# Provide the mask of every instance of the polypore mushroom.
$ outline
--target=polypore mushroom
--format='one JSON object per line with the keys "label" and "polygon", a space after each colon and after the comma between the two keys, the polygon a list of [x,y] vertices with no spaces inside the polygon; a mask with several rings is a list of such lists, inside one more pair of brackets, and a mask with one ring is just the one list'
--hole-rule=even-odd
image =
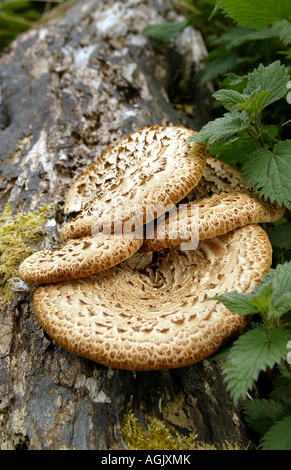
{"label": "polypore mushroom", "polygon": [[197,250],[183,251],[173,248],[155,253],[156,261],[153,253],[137,253],[120,264],[87,278],[39,286],[35,290],[33,298],[34,311],[39,322],[54,341],[72,353],[111,367],[134,370],[154,370],[180,367],[192,364],[215,352],[227,339],[246,324],[248,318],[230,312],[221,302],[205,299],[234,290],[244,292],[252,290],[269,270],[271,263],[271,246],[265,231],[258,225],[247,225],[225,235],[208,240],[201,241]]}
{"label": "polypore mushroom", "polygon": [[210,197],[204,198],[177,208],[177,215],[175,212],[167,214],[164,219],[161,217],[146,229],[146,235],[141,250],[144,252],[160,250],[185,243],[188,243],[210,238],[221,235],[248,224],[268,222],[273,222],[281,218],[284,213],[284,207],[283,209],[277,205],[263,201],[256,196],[251,194],[233,192],[228,194],[214,194]]}
{"label": "polypore mushroom", "polygon": [[[188,194],[201,178],[206,163],[206,149],[203,143],[185,143],[194,132],[187,129],[174,126],[170,127],[152,126],[140,130],[131,134],[109,148],[105,155],[87,169],[84,174],[79,177],[68,192],[65,204],[65,212],[82,211],[79,215],[66,224],[61,231],[61,236],[63,240],[91,235],[98,230],[102,231],[104,225],[109,226],[114,231],[114,225],[121,225],[122,230],[125,223],[132,223],[136,228],[166,212],[170,205],[176,204]],[[112,215],[115,211],[114,221],[112,223]]]}
{"label": "polypore mushroom", "polygon": [[141,251],[145,252],[159,250],[189,242],[218,236],[248,224],[271,222],[278,220],[282,217],[285,211],[284,206],[280,207],[277,203],[272,203],[263,200],[253,193],[244,185],[243,176],[239,171],[224,163],[208,157],[203,176],[198,184],[185,198],[185,204],[181,204],[177,209],[157,219],[154,223],[148,224],[143,245]]}
{"label": "polypore mushroom", "polygon": [[197,185],[186,195],[185,200],[189,202],[193,201],[216,194],[235,192],[243,192],[250,193],[250,192],[245,183],[243,174],[239,170],[224,162],[207,155],[206,162],[201,179]]}
{"label": "polypore mushroom", "polygon": [[129,234],[115,235],[109,235],[104,234],[94,237],[86,237],[75,240],[71,240],[65,245],[56,250],[45,250],[36,252],[22,262],[19,268],[18,273],[20,278],[27,283],[37,284],[57,282],[89,276],[120,263],[132,255],[139,249],[142,244],[142,239]]}

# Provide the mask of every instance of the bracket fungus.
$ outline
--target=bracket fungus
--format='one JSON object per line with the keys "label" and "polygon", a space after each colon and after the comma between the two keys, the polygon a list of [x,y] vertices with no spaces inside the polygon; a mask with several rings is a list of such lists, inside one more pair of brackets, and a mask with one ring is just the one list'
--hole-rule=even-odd
{"label": "bracket fungus", "polygon": [[[137,227],[155,218],[168,210],[168,206],[175,204],[185,197],[197,184],[201,178],[206,162],[206,149],[203,143],[195,144],[186,142],[195,132],[181,127],[151,126],[131,134],[109,148],[107,152],[95,163],[91,165],[77,180],[68,191],[64,209],[66,213],[81,211],[79,215],[67,223],[61,231],[61,236],[64,241],[89,235],[112,223],[112,232],[115,224],[120,225],[122,231],[126,222],[131,221]],[[112,210],[116,211],[113,223],[112,221]]]}
{"label": "bracket fungus", "polygon": [[248,224],[274,222],[278,220],[284,215],[285,209],[277,204],[262,200],[256,195],[250,192],[243,183],[243,174],[225,163],[208,157],[203,175],[199,183],[186,197],[186,203],[178,206],[176,210],[168,213],[149,224],[146,229],[146,236],[141,250],[145,252],[160,250],[192,241],[195,236],[200,240],[212,238],[221,235]]}
{"label": "bracket fungus", "polygon": [[61,346],[72,353],[111,367],[132,370],[154,370],[181,367],[197,362],[214,352],[232,335],[246,324],[246,317],[230,313],[219,301],[203,301],[208,297],[225,293],[230,290],[244,291],[254,288],[264,274],[269,271],[271,262],[271,247],[265,231],[258,225],[248,225],[220,237],[202,241],[197,249],[183,252],[174,248],[158,252],[158,260],[153,263],[153,253],[137,253],[123,263],[87,278],[38,286],[34,292],[33,303],[36,317],[46,332]]}
{"label": "bracket fungus", "polygon": [[[33,295],[33,306],[38,321],[54,341],[70,352],[110,367],[133,370],[156,370],[181,367],[197,362],[213,353],[248,322],[248,317],[231,313],[221,302],[209,298],[231,291],[247,292],[254,289],[271,267],[272,250],[267,234],[258,223],[278,220],[284,213],[284,208],[261,200],[246,187],[241,173],[227,164],[206,155],[205,144],[185,143],[194,132],[175,126],[171,127],[151,126],[131,134],[113,146],[78,178],[68,192],[65,204],[65,213],[79,212],[79,215],[64,225],[61,235],[65,245],[58,250],[46,250],[36,253],[23,262],[19,269],[19,275],[27,282],[38,284]],[[182,249],[181,242],[188,239],[173,236],[169,214],[180,202],[184,208],[178,213],[179,229],[186,231],[193,222],[192,206],[198,205],[200,212],[194,223],[198,228],[196,249]],[[156,227],[151,233],[153,239],[148,239],[147,227],[158,222],[161,216],[165,216],[166,228],[163,238]],[[139,208],[139,218],[133,217],[133,206]]]}
{"label": "bracket fungus", "polygon": [[132,255],[141,247],[143,240],[127,234],[107,236],[106,234],[93,237],[86,237],[70,241],[65,245],[56,250],[45,250],[36,252],[24,260],[19,267],[18,273],[20,278],[26,283],[37,284],[56,282],[85,277],[106,269],[120,263]]}

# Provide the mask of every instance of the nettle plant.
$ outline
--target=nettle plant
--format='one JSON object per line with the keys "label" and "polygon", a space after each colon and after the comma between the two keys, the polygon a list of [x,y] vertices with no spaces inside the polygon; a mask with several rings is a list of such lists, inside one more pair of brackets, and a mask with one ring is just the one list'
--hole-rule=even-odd
{"label": "nettle plant", "polygon": [[[269,234],[274,250],[273,267],[252,293],[231,292],[214,298],[220,301],[231,311],[238,314],[251,316],[251,321],[235,340],[211,359],[221,360],[227,387],[236,404],[240,403],[246,420],[250,427],[258,436],[260,449],[291,450],[291,237],[291,140],[284,138],[291,121],[285,118],[286,107],[289,111],[286,99],[291,86],[289,67],[266,53],[269,49],[288,60],[291,56],[291,0],[222,0],[216,1],[209,0],[197,2],[201,10],[195,12],[197,1],[193,10],[191,1],[187,2],[190,9],[190,17],[183,22],[148,26],[143,32],[157,40],[170,41],[186,27],[192,24],[197,27],[197,15],[205,15],[204,4],[214,6],[210,19],[219,12],[226,16],[227,32],[221,28],[221,22],[217,22],[218,35],[211,25],[211,43],[224,46],[209,52],[204,69],[200,72],[201,84],[218,77],[216,84],[224,86],[213,93],[215,111],[223,109],[222,115],[209,122],[189,140],[207,142],[209,154],[239,167],[244,175],[246,184],[262,197],[286,206],[286,213],[283,219],[275,224]],[[259,62],[253,70],[245,71],[246,65],[255,59],[240,54],[239,46],[247,44],[257,53],[255,58]],[[268,391],[259,387],[264,375],[268,377]],[[270,40],[270,48],[261,49],[262,40]],[[241,64],[243,75],[236,73]],[[253,46],[256,41],[260,41],[260,47]],[[235,22],[229,28],[229,18]]]}
{"label": "nettle plant", "polygon": [[[228,389],[235,402],[250,396],[249,391],[254,389],[261,373],[276,368],[281,379],[277,382],[269,399],[258,398],[245,402],[243,406],[247,422],[257,432],[263,435],[260,445],[264,449],[291,449],[291,366],[288,362],[288,344],[291,349],[291,261],[278,265],[265,276],[260,285],[251,293],[244,294],[233,292],[217,297],[231,311],[238,314],[256,316],[260,321],[252,321],[227,351],[223,353],[224,357],[223,368]],[[208,142],[209,147],[216,145],[216,151],[220,152],[229,145],[233,148],[237,142],[240,148],[248,149],[242,169],[247,184],[259,192],[260,196],[285,205],[287,209],[291,210],[291,140],[278,141],[274,129],[263,124],[262,117],[266,108],[286,96],[289,78],[288,69],[277,60],[266,67],[260,64],[258,68],[241,79],[243,90],[221,89],[214,93],[214,97],[223,104],[227,112],[221,117],[209,122],[191,140]],[[280,233],[282,227],[290,229],[290,224],[278,226],[276,234]],[[236,84],[240,81],[236,77]]]}
{"label": "nettle plant", "polygon": [[229,154],[228,144],[232,148],[238,145],[242,151],[237,154],[238,161],[245,159],[242,170],[248,185],[259,191],[261,197],[269,198],[272,202],[277,201],[280,205],[284,204],[286,208],[291,209],[291,140],[276,140],[278,126],[263,125],[262,118],[263,111],[270,105],[286,96],[288,90],[287,86],[290,78],[287,68],[277,60],[266,67],[262,64],[251,73],[244,77],[235,78],[236,87],[239,82],[244,86],[242,92],[230,88],[219,90],[212,95],[229,111],[221,117],[209,122],[196,134],[189,140],[194,141],[204,141],[210,145],[217,144],[210,152],[217,154],[223,153],[224,147]]}

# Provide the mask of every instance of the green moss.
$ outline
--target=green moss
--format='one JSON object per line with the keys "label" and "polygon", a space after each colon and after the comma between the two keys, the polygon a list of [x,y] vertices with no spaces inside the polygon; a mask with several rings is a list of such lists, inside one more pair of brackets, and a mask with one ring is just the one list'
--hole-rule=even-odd
{"label": "green moss", "polygon": [[20,280],[17,275],[17,269],[20,263],[27,257],[37,250],[37,245],[41,240],[45,234],[44,225],[47,219],[47,213],[51,205],[42,206],[39,211],[35,212],[20,213],[16,215],[12,215],[12,210],[10,202],[8,202],[0,219],[0,303],[4,304],[8,302],[16,289],[15,287]]}
{"label": "green moss", "polygon": [[130,450],[190,450],[205,449],[214,450],[216,447],[207,444],[203,445],[197,440],[197,434],[193,431],[188,437],[179,433],[177,430],[153,416],[148,421],[148,428],[146,432],[133,414],[131,404],[131,402],[127,408],[124,418],[123,425],[123,437],[127,445]]}
{"label": "green moss", "polygon": [[[127,407],[123,422],[122,434],[126,444],[130,450],[219,450],[214,445],[203,443],[197,439],[198,436],[196,432],[192,432],[188,437],[181,434],[174,428],[153,416],[148,420],[147,433],[134,415],[132,409],[132,403],[130,402]],[[243,450],[238,444],[230,444],[226,440],[222,447],[222,450]]]}

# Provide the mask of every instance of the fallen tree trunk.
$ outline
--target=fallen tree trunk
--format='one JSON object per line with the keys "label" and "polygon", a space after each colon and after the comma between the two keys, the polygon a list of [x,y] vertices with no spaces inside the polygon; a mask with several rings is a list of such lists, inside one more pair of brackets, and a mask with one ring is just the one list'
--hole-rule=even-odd
{"label": "fallen tree trunk", "polygon": [[[47,214],[46,232],[37,249],[58,246],[60,228],[66,220],[63,211],[65,195],[73,180],[111,144],[140,127],[156,124],[182,125],[197,129],[208,119],[203,108],[208,92],[197,87],[195,74],[205,54],[205,49],[201,35],[189,27],[170,44],[159,44],[140,33],[147,23],[182,19],[175,3],[159,0],[130,0],[116,1],[86,0],[68,4],[65,13],[22,35],[3,54],[0,61],[1,97],[0,140],[0,203],[3,212],[8,200],[12,209],[11,221],[19,213],[34,213],[46,206]],[[6,302],[2,297],[0,348],[0,448],[5,449],[132,449],[136,447],[171,445],[167,442],[160,444],[148,441],[144,432],[149,426],[158,433],[164,428],[176,438],[178,433],[187,448],[214,446],[218,450],[228,446],[247,447],[249,441],[241,419],[226,391],[219,364],[205,360],[192,366],[179,369],[153,372],[134,372],[111,369],[72,355],[59,347],[41,329],[34,316],[30,292],[22,291],[23,286],[16,283]],[[189,435],[194,437],[189,445]]]}

